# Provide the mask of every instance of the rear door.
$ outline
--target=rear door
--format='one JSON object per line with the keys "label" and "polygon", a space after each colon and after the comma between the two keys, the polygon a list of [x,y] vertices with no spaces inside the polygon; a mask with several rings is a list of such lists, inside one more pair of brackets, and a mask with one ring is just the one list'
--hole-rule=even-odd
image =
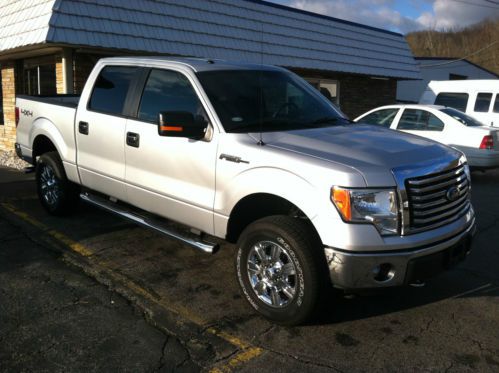
{"label": "rear door", "polygon": [[444,122],[431,112],[423,109],[417,109],[405,108],[397,124],[397,130],[413,134],[434,140],[446,144],[448,140],[444,134],[445,125]]}
{"label": "rear door", "polygon": [[211,140],[195,140],[179,137],[167,137],[158,135],[158,113],[163,112],[181,111],[191,113],[205,123],[209,121],[206,111],[191,80],[184,73],[171,69],[158,69],[149,70],[140,100],[137,104],[136,119],[129,119],[126,126],[126,135],[130,142],[125,146],[127,191],[130,203],[143,209],[201,230],[208,233],[213,233],[213,208],[215,192],[215,173],[218,137],[215,131]]}
{"label": "rear door", "polygon": [[132,82],[137,71],[137,67],[108,65],[101,70],[88,100],[87,108],[78,108],[76,120],[77,161],[80,177],[83,185],[92,189],[114,197],[120,200],[126,201],[125,174],[125,136],[126,122],[125,111],[127,107],[127,100]]}
{"label": "rear door", "polygon": [[499,93],[496,93],[495,96],[492,107],[492,121],[491,125],[495,127],[499,127]]}
{"label": "rear door", "polygon": [[471,115],[482,123],[487,126],[491,126],[493,122],[492,118],[493,102],[493,93],[489,91],[479,91],[476,93],[474,105],[471,109],[472,111]]}

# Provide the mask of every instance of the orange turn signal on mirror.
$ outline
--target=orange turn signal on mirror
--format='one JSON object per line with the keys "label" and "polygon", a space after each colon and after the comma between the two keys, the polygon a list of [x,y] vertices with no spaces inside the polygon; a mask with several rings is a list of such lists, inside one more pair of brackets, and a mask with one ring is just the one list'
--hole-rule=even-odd
{"label": "orange turn signal on mirror", "polygon": [[181,132],[183,131],[183,127],[179,126],[160,126],[160,130],[163,131]]}
{"label": "orange turn signal on mirror", "polygon": [[350,221],[351,219],[351,210],[350,195],[349,191],[338,187],[333,187],[331,191],[331,197],[332,201],[338,209],[342,215],[345,220]]}

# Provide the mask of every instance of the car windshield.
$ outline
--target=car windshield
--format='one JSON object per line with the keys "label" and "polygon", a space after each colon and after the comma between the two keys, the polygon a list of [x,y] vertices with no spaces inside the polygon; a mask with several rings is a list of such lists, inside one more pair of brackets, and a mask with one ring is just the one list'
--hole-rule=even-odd
{"label": "car windshield", "polygon": [[451,108],[443,108],[445,109],[440,109],[440,111],[452,117],[461,123],[467,126],[473,127],[476,126],[484,126],[484,124],[471,117],[464,113],[458,110]]}
{"label": "car windshield", "polygon": [[218,115],[226,132],[259,132],[278,131],[329,126],[340,124],[349,124],[348,120],[325,99],[321,97],[319,92],[315,93],[312,86],[291,74],[283,71],[255,70],[220,70],[200,72],[197,75]]}

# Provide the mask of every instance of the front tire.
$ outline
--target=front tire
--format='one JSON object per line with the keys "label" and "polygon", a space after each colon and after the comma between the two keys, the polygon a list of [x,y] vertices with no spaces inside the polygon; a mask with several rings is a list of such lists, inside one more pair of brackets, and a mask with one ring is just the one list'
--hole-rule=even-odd
{"label": "front tire", "polygon": [[49,152],[40,156],[37,161],[36,174],[37,189],[39,200],[46,211],[53,215],[65,215],[71,212],[77,207],[79,199],[79,187],[68,180],[61,160],[57,152]]}
{"label": "front tire", "polygon": [[326,287],[327,280],[323,275],[324,256],[321,250],[321,244],[311,226],[305,220],[284,216],[271,216],[254,222],[244,230],[238,243],[236,259],[236,270],[240,286],[245,297],[253,308],[268,319],[283,325],[296,325],[305,322],[316,310],[321,289]]}

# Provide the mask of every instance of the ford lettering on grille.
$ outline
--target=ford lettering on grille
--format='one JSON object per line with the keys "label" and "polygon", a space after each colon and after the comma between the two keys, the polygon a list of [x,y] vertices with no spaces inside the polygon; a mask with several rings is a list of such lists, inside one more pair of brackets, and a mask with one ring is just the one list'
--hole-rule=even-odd
{"label": "ford lettering on grille", "polygon": [[452,202],[458,199],[459,197],[459,190],[457,187],[453,186],[447,190],[446,197],[448,201]]}

